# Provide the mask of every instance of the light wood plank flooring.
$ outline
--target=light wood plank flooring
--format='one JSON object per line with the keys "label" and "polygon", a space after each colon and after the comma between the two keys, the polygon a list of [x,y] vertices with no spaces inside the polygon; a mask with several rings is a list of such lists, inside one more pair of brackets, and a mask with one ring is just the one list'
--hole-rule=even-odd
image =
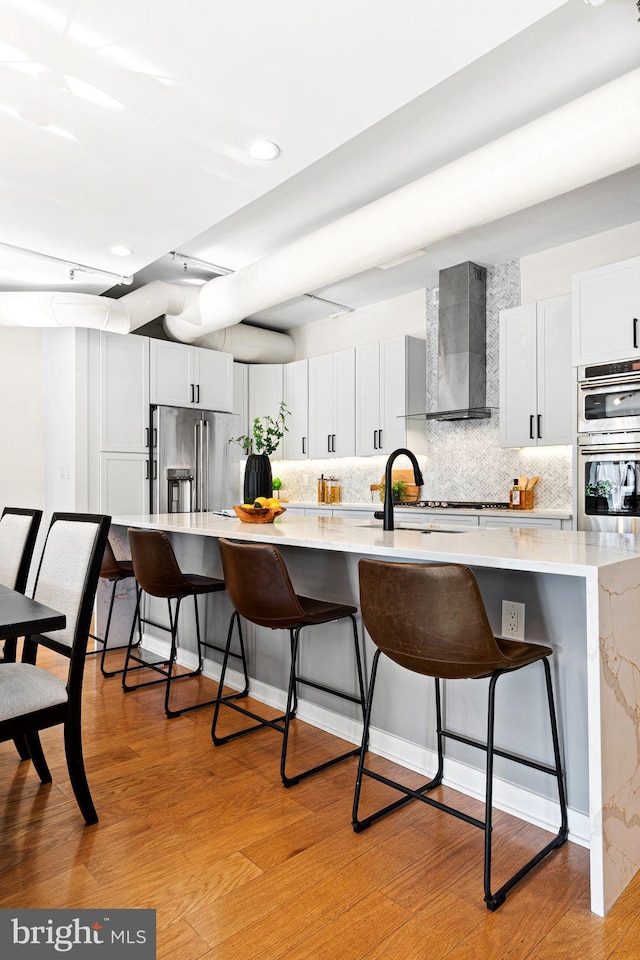
{"label": "light wood plank flooring", "polygon": [[[46,732],[42,738],[55,782],[41,786],[29,762],[20,763],[11,743],[0,746],[0,801],[2,808],[0,907],[89,908],[145,907],[157,909],[158,957],[162,960],[369,960],[454,958],[458,960],[605,960],[636,960],[640,955],[640,877],[634,881],[604,921],[589,913],[588,851],[569,843],[519,886],[495,914],[488,913],[482,900],[482,834],[477,829],[416,803],[356,836],[350,826],[355,759],[285,791],[278,777],[280,737],[269,729],[215,749],[210,738],[211,707],[168,721],[163,714],[161,686],[123,695],[118,678],[102,679],[95,656],[88,658],[84,702],[85,753],[88,775],[101,823],[86,828],[70,791],[59,729]],[[525,859],[546,834],[501,812],[496,817],[495,879]],[[291,744],[301,762],[335,750],[336,740],[299,722]],[[214,683],[198,679],[182,684],[185,698],[200,688],[202,700],[213,696]],[[481,806],[467,798],[454,797],[471,812],[481,815]],[[376,804],[384,788],[369,782],[367,796]],[[41,662],[52,666],[56,657],[43,651]],[[381,760],[378,768],[393,771],[393,765]]]}

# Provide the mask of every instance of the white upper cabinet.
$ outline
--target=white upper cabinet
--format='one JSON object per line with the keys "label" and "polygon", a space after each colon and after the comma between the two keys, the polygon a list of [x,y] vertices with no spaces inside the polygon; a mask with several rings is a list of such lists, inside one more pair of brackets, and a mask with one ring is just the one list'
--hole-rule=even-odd
{"label": "white upper cabinet", "polygon": [[[248,367],[248,434],[252,436],[254,419],[269,416],[275,420],[279,412],[280,404],[284,398],[284,377],[282,364],[253,364]],[[271,456],[272,459],[281,459],[283,455],[282,442]]]}
{"label": "white upper cabinet", "polygon": [[233,405],[233,358],[231,354],[154,339],[150,341],[150,403],[172,405],[231,412]]}
{"label": "white upper cabinet", "polygon": [[341,351],[309,359],[309,456],[315,459],[351,456],[355,454],[355,350],[351,348]]}
{"label": "white upper cabinet", "polygon": [[571,301],[569,296],[563,296],[502,311],[500,315],[500,445],[504,447],[569,444],[573,442],[575,430],[573,397],[574,377],[571,364]]}
{"label": "white upper cabinet", "polygon": [[361,456],[378,454],[385,455],[400,447],[407,447],[416,453],[423,453],[425,446],[425,421],[405,420],[407,414],[424,412],[426,403],[426,354],[425,341],[415,337],[400,336],[356,348],[356,454]]}
{"label": "white upper cabinet", "polygon": [[620,360],[631,359],[640,355],[640,257],[573,275],[572,299],[573,305],[573,362],[575,366]]}
{"label": "white upper cabinet", "polygon": [[192,367],[191,375],[196,388],[196,405],[204,409],[226,412],[233,412],[233,355],[214,350],[190,347]]}
{"label": "white upper cabinet", "polygon": [[288,431],[285,435],[284,442],[284,459],[307,459],[309,455],[308,381],[308,360],[304,359],[288,363],[284,367],[284,399],[290,414],[287,420]]}
{"label": "white upper cabinet", "polygon": [[140,453],[149,448],[149,340],[145,336],[123,335],[101,332],[99,345],[100,365],[100,449],[104,451]]}

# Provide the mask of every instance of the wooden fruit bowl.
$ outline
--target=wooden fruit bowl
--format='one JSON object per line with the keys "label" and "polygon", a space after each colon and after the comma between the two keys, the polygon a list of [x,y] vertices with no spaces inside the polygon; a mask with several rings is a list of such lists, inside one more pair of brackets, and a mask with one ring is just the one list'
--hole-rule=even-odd
{"label": "wooden fruit bowl", "polygon": [[271,523],[287,509],[283,507],[275,508],[245,508],[242,506],[234,506],[233,509],[237,516],[242,522],[255,523]]}

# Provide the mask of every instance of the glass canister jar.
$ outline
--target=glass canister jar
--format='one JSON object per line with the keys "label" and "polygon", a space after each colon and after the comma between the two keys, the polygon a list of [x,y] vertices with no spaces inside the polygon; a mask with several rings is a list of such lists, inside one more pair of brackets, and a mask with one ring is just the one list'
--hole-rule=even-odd
{"label": "glass canister jar", "polygon": [[329,478],[328,482],[329,488],[329,493],[328,502],[332,504],[336,504],[340,502],[341,498],[341,492],[340,483],[337,478]]}

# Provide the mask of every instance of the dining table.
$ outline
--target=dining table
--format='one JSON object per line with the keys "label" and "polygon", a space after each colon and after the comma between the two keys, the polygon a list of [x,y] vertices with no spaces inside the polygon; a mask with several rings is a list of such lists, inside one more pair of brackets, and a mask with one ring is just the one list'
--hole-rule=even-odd
{"label": "dining table", "polygon": [[58,611],[7,587],[0,583],[0,639],[5,639],[4,661],[15,661],[16,643],[18,637],[61,629],[66,626],[66,616]]}

